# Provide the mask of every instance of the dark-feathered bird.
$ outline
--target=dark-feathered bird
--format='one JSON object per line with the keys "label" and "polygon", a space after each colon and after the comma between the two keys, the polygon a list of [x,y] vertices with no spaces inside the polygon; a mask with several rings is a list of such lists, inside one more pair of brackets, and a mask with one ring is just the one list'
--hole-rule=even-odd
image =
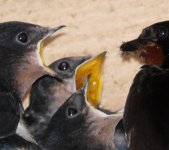
{"label": "dark-feathered bird", "polygon": [[169,108],[169,91],[168,93],[169,87],[169,69],[162,69],[155,66],[149,65],[147,66],[143,66],[141,70],[136,76],[130,89],[127,99],[124,114],[124,125],[128,138],[130,144],[129,149],[134,150],[160,150],[158,149],[168,150],[169,148]]}
{"label": "dark-feathered bird", "polygon": [[169,67],[169,26],[169,21],[166,21],[162,22],[156,23],[144,29],[137,39],[135,39],[131,41],[123,43],[120,48],[121,48],[121,51],[125,53],[125,52],[129,52],[138,51],[140,55],[140,56],[144,58],[146,64],[154,64],[163,67]]}
{"label": "dark-feathered bird", "polygon": [[53,116],[48,127],[45,132],[40,138],[39,142],[41,146],[49,150],[53,150],[57,149],[62,150],[76,150],[74,149],[81,150],[113,150],[114,148],[114,133],[115,127],[121,118],[123,116],[115,115],[107,115],[96,109],[88,103],[85,99],[84,93],[81,91],[73,94],[58,110]]}
{"label": "dark-feathered bird", "polygon": [[134,51],[139,49],[142,55],[145,59],[147,64],[153,64],[151,65],[144,65],[134,79],[127,98],[124,114],[124,124],[125,130],[127,134],[129,145],[129,150],[161,150],[159,149],[168,150],[169,148],[169,103],[168,99],[169,99],[169,63],[169,21],[164,22],[156,23],[143,30],[142,34],[141,34],[138,39],[126,43],[121,46],[122,51]]}
{"label": "dark-feathered bird", "polygon": [[[40,49],[42,41],[47,37],[64,26],[60,26],[56,28],[51,29],[32,24],[25,23],[21,22],[6,22],[4,23],[0,23],[0,138],[3,138],[15,133],[20,117],[22,111],[22,107],[21,100],[24,96],[26,92],[31,85],[36,79],[45,74],[49,74],[49,72],[43,64],[40,59]],[[6,139],[1,139],[0,142],[1,142]],[[19,129],[16,130],[20,133]]]}
{"label": "dark-feathered bird", "polygon": [[38,79],[33,85],[30,92],[30,104],[29,106],[25,111],[23,115],[23,119],[27,125],[29,130],[37,141],[38,141],[39,137],[42,136],[44,131],[48,125],[52,116],[57,110],[71,95],[73,93],[76,91],[75,86],[75,71],[77,67],[78,66],[82,63],[90,58],[89,56],[85,56],[79,57],[81,56],[77,57],[70,57],[64,58],[57,60],[50,65],[49,67],[52,69],[57,72],[57,73],[62,79],[58,80],[60,79],[54,77],[48,76],[44,76]]}

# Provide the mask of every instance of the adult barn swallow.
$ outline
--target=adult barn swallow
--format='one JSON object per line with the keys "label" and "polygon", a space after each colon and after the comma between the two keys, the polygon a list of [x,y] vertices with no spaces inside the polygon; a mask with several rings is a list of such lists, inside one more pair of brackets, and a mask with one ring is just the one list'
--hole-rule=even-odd
{"label": "adult barn swallow", "polygon": [[166,21],[158,23],[154,24],[149,27],[144,29],[140,36],[135,40],[126,43],[121,46],[122,51],[132,51],[139,50],[141,55],[145,58],[147,65],[143,66],[134,79],[129,92],[126,103],[125,107],[123,120],[124,126],[127,136],[130,150],[160,150],[158,149],[169,150],[169,120],[168,122],[169,114],[168,110],[169,106],[169,75],[168,62],[169,46],[168,42],[169,38],[169,21]]}
{"label": "adult barn swallow", "polygon": [[138,73],[134,79],[127,98],[125,107],[123,120],[125,131],[127,135],[130,150],[160,150],[158,149],[169,150],[169,110],[168,111],[169,105],[169,92],[168,94],[169,86],[169,69],[163,69],[159,67],[151,65],[147,65],[142,67],[141,71]]}
{"label": "adult barn swallow", "polygon": [[169,67],[169,26],[169,21],[165,21],[157,23],[145,28],[139,36],[138,38],[131,41],[125,42],[120,46],[121,51],[125,53],[128,52],[138,52],[140,56],[144,59],[146,64],[152,64],[157,65],[161,67]]}
{"label": "adult barn swallow", "polygon": [[0,138],[3,138],[15,133],[20,117],[22,111],[22,107],[21,100],[29,88],[36,79],[45,74],[49,74],[50,73],[43,64],[40,59],[40,55],[41,49],[40,49],[42,41],[52,34],[56,31],[62,28],[64,26],[61,26],[51,29],[32,24],[25,23],[21,22],[6,22],[0,24]]}
{"label": "adult barn swallow", "polygon": [[73,94],[72,95],[58,110],[53,116],[48,127],[43,135],[40,137],[39,142],[40,146],[46,149],[51,150],[57,149],[62,150],[76,150],[74,149],[81,150],[113,150],[114,148],[114,136],[115,128],[122,116],[118,115],[107,115],[96,109],[92,106],[88,102],[85,98],[84,93],[83,91],[80,91]]}

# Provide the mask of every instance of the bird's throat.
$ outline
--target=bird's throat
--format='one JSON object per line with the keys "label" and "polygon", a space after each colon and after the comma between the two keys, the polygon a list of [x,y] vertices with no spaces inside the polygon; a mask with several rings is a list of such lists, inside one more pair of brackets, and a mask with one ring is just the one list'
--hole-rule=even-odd
{"label": "bird's throat", "polygon": [[17,86],[18,92],[19,92],[22,99],[23,99],[25,95],[30,88],[33,83],[39,78],[44,75],[48,74],[52,74],[52,72],[46,67],[41,64],[37,58],[38,57],[36,52],[25,55],[25,60],[27,61],[22,62],[17,66],[16,67],[16,75],[15,75]]}

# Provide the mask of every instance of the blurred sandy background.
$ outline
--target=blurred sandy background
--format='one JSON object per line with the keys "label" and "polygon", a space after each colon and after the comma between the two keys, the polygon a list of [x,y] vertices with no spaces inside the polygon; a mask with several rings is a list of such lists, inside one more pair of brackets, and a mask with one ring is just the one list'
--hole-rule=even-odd
{"label": "blurred sandy background", "polygon": [[57,59],[62,57],[78,55],[84,55],[88,54],[95,55],[106,50],[108,51],[105,63],[104,76],[104,87],[101,106],[113,110],[123,107],[130,85],[135,74],[139,69],[140,64],[131,59],[130,61],[123,61],[120,55],[119,47],[122,42],[128,40],[135,38],[143,28],[156,22],[165,20],[169,20],[169,0],[144,0],[140,1],[136,0],[49,0],[10,0],[0,0],[0,20],[1,22],[14,20],[30,22],[44,26],[54,27],[63,24],[68,26],[57,33],[56,38],[47,42],[45,49],[45,56],[47,64],[48,64]]}

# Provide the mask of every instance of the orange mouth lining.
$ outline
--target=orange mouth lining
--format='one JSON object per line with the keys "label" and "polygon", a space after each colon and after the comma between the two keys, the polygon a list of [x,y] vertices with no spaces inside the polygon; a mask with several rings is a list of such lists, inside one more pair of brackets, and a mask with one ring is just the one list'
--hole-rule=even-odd
{"label": "orange mouth lining", "polygon": [[161,47],[157,45],[152,45],[154,46],[141,46],[139,49],[139,56],[143,58],[146,64],[151,64],[161,66],[163,62],[164,58],[163,53],[163,51]]}

